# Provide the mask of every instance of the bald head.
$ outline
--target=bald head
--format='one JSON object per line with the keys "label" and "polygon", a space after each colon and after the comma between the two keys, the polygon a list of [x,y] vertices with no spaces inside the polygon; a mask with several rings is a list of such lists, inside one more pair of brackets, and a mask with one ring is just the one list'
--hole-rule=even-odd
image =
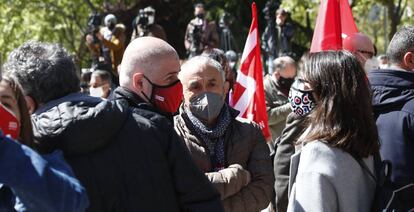
{"label": "bald head", "polygon": [[[133,75],[137,73],[141,73],[150,78],[160,76],[167,72],[162,66],[166,63],[176,63],[171,68],[177,67],[176,73],[179,69],[179,58],[177,53],[173,47],[166,42],[160,39],[152,37],[141,37],[134,40],[129,44],[124,53],[123,58],[121,65],[120,76],[120,85],[129,88],[132,86],[132,81]],[[154,81],[158,81],[155,78]]]}
{"label": "bald head", "polygon": [[362,33],[355,33],[343,39],[343,47],[344,49],[349,51],[355,55],[359,60],[363,67],[367,59],[369,59],[375,54],[374,45],[370,38],[366,35]]}

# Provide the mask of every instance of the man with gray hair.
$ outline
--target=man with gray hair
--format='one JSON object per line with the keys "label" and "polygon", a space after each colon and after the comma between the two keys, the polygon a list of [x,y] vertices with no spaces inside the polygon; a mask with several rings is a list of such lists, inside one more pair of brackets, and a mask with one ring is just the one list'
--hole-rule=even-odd
{"label": "man with gray hair", "polygon": [[398,193],[407,193],[406,200],[401,202],[411,205],[400,211],[408,211],[414,207],[414,168],[413,164],[414,158],[414,27],[404,27],[396,33],[391,40],[386,53],[390,63],[389,68],[385,69],[371,71],[368,76],[373,92],[373,107],[381,145],[380,149],[382,158],[392,162],[392,170],[391,181],[395,184],[397,188],[405,187],[406,190]]}
{"label": "man with gray hair", "polygon": [[184,101],[178,115],[174,117],[175,128],[196,164],[205,174],[219,192],[226,212],[259,211],[267,207],[271,199],[273,187],[273,175],[269,151],[259,126],[252,122],[237,116],[239,112],[228,106],[225,102],[226,95],[229,89],[229,82],[225,81],[225,73],[220,63],[213,59],[205,56],[195,56],[183,65],[179,74],[179,78],[183,84]]}
{"label": "man with gray hair", "polygon": [[[79,81],[72,58],[65,50],[57,45],[45,43],[29,42],[12,52],[6,65],[8,72],[21,83],[32,110],[32,119],[37,150],[46,153],[59,149],[63,151],[66,158],[80,181],[85,187],[89,196],[90,204],[88,211],[222,211],[218,194],[199,170],[195,166],[186,150],[182,145],[168,120],[148,110],[128,107],[130,102],[134,102],[133,93],[127,98],[119,97],[111,102],[79,93]],[[132,83],[129,87],[144,86],[143,92],[148,93],[149,82],[138,81],[133,73],[142,71],[143,66],[129,66],[131,62],[125,61],[126,66],[122,69],[130,72],[132,79],[123,81]],[[148,54],[133,43],[133,48],[137,47],[138,53]],[[125,58],[137,58],[128,53]],[[158,67],[153,57],[150,63]],[[146,107],[151,108],[150,104],[142,104]],[[150,49],[157,46],[146,45]],[[148,77],[155,81],[153,76]],[[164,67],[164,71],[170,70]]]}
{"label": "man with gray hair", "polygon": [[287,115],[291,112],[290,105],[288,98],[289,90],[296,76],[296,66],[295,62],[292,58],[287,56],[277,58],[273,61],[274,69],[273,73],[266,76],[264,80],[264,86],[266,106],[268,117],[269,126],[272,136],[272,140],[275,141],[280,135],[285,125]]}

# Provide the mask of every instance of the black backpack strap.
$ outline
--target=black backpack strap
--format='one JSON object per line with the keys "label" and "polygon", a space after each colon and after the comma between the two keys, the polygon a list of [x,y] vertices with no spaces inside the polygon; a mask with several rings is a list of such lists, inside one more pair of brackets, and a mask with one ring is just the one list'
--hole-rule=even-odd
{"label": "black backpack strap", "polygon": [[[371,171],[363,161],[362,159],[351,154],[352,156],[358,163],[361,167],[374,181],[374,182],[378,183],[378,180],[375,174],[371,172]],[[374,154],[374,167],[376,171],[376,169],[375,156]]]}

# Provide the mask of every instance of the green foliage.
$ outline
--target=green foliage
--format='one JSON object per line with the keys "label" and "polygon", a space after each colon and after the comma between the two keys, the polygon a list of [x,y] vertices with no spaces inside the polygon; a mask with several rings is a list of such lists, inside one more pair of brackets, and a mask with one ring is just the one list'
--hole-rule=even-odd
{"label": "green foliage", "polygon": [[90,10],[83,0],[68,0],[64,1],[46,0],[0,0],[0,41],[1,57],[4,62],[8,53],[12,50],[28,40],[32,40],[58,43],[62,45],[77,56],[81,53],[81,45],[86,27],[87,23],[87,18]]}
{"label": "green foliage", "polygon": [[[87,67],[90,59],[88,51],[85,46],[84,38],[88,17],[92,10],[89,3],[103,13],[114,13],[127,27],[127,35],[132,34],[131,23],[139,8],[151,5],[157,9],[157,20],[166,29],[168,40],[177,50],[181,57],[185,56],[183,41],[184,34],[187,23],[193,18],[193,5],[199,0],[70,0],[0,0],[0,57],[4,61],[10,51],[28,40],[34,40],[59,43],[72,52],[79,61],[80,66]],[[371,36],[375,42],[380,52],[384,52],[387,42],[390,38],[387,34],[392,28],[389,13],[384,20],[384,7],[389,8],[398,4],[399,0],[353,0],[352,5],[353,13],[359,30]],[[233,0],[204,0],[209,18],[218,22],[220,16],[226,11],[235,19],[231,27],[241,53],[248,32],[251,20],[251,7],[252,0],[247,1]],[[297,50],[303,51],[309,48],[313,30],[319,6],[319,0],[311,0],[307,1],[299,0],[284,0],[282,6],[291,12],[291,19],[297,26],[294,42]],[[401,0],[404,11],[398,26],[414,24],[413,18],[414,0]],[[262,33],[266,24],[262,11],[267,0],[256,0],[259,17],[259,28]],[[381,9],[378,19],[372,20],[368,16],[375,4]],[[407,5],[403,7],[406,1]]]}

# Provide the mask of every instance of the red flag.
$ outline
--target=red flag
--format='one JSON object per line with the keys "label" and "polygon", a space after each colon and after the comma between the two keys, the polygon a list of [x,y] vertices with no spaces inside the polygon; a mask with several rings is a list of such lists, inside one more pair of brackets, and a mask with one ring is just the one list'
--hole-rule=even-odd
{"label": "red flag", "polygon": [[342,39],[354,33],[358,32],[348,1],[349,0],[321,0],[321,4],[319,10],[314,33],[311,46],[310,52],[317,52],[325,50],[338,50],[342,49]]}
{"label": "red flag", "polygon": [[256,5],[253,1],[252,6],[252,21],[251,25],[242,56],[240,69],[236,81],[232,97],[231,106],[240,111],[239,116],[256,122],[261,128],[264,136],[268,141],[271,137],[271,135],[268,126],[268,120],[265,103],[263,84],[262,68],[261,59],[259,33],[257,19]]}
{"label": "red flag", "polygon": [[358,32],[358,30],[354,20],[350,6],[348,0],[340,0],[341,21],[341,35],[342,39],[346,38],[346,37]]}

